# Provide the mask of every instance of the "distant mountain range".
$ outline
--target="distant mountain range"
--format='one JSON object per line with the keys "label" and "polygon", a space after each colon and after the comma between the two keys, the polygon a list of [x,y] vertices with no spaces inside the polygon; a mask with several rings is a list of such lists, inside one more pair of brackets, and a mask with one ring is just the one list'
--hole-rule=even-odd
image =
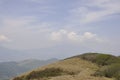
{"label": "distant mountain range", "polygon": [[54,59],[45,60],[41,60],[31,59],[17,62],[11,62],[13,61],[9,62],[0,62],[0,80],[9,80],[9,79],[21,74],[27,71],[29,71],[33,69],[37,68],[44,65],[57,61],[57,59],[52,58]]}

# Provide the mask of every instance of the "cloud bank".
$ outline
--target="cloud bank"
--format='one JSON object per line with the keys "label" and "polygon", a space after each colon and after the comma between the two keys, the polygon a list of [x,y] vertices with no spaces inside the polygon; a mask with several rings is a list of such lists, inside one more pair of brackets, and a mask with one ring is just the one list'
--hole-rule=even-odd
{"label": "cloud bank", "polygon": [[[37,53],[41,55],[45,52],[45,56],[51,52],[50,56],[51,55],[69,55],[69,53],[74,56],[74,53],[83,52],[93,51],[97,52],[107,52],[119,54],[120,52],[120,48],[119,50],[120,45],[119,40],[120,42],[120,38],[118,34],[120,34],[120,26],[119,28],[120,22],[119,24],[120,18],[120,0],[67,0],[16,0],[0,0],[0,42],[0,46],[10,49],[20,50],[28,50],[28,53],[31,52],[31,54]],[[37,49],[42,51],[38,51],[33,51]]]}
{"label": "cloud bank", "polygon": [[82,34],[76,33],[78,32],[64,30],[60,30],[56,32],[52,32],[51,35],[51,40],[58,41],[58,42],[67,40],[68,41],[74,42],[77,43],[75,42],[80,43],[90,41],[98,42],[102,42],[103,40],[97,36],[97,35],[90,32],[85,32]]}
{"label": "cloud bank", "polygon": [[[71,12],[71,15],[70,15],[73,19],[74,20],[81,23],[81,24],[85,24],[92,23],[97,21],[101,21],[102,20],[107,19],[107,17],[112,16],[116,14],[119,14],[120,12],[120,4],[119,6],[120,2],[119,0],[85,0],[87,1],[83,1],[82,6],[78,6],[72,9],[70,12]],[[78,5],[82,2],[80,1],[81,2],[77,2],[79,3]]]}

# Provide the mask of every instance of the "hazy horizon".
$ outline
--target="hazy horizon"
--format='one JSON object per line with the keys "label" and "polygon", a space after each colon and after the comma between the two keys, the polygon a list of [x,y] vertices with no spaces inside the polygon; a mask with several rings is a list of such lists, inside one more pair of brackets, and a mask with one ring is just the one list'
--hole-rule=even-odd
{"label": "hazy horizon", "polygon": [[120,55],[120,35],[119,37],[120,31],[120,0],[63,0],[65,1],[59,0],[0,0],[0,61],[12,61],[28,59],[37,59],[44,60],[52,58],[56,58],[61,59],[72,56],[77,55],[84,53],[90,52],[107,53],[107,54]]}

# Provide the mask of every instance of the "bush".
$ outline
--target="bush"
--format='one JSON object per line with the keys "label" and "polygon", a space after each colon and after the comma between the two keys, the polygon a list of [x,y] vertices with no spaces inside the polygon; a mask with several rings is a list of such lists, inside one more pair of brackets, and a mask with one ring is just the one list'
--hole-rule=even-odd
{"label": "bush", "polygon": [[58,76],[63,75],[73,75],[78,74],[74,72],[64,71],[62,69],[58,68],[47,68],[41,71],[33,71],[28,74],[28,75],[14,78],[13,80],[35,80],[33,79],[42,80],[46,80],[46,78]]}
{"label": "bush", "polygon": [[26,76],[22,76],[18,77],[16,77],[12,80],[26,80],[25,77]]}
{"label": "bush", "polygon": [[108,66],[103,67],[99,70],[94,73],[94,76],[103,76],[111,78],[114,77],[117,79],[115,80],[120,80],[120,63],[114,63],[116,64],[112,64]]}
{"label": "bush", "polygon": [[47,68],[47,69],[40,71],[33,71],[28,75],[26,77],[27,80],[39,78],[52,77],[62,75],[60,74],[64,71],[58,68]]}
{"label": "bush", "polygon": [[22,78],[18,77],[16,77],[12,80],[22,80]]}
{"label": "bush", "polygon": [[97,53],[87,53],[83,54],[79,57],[82,59],[87,60],[93,62],[94,62],[96,58],[99,54]]}
{"label": "bush", "polygon": [[90,61],[99,65],[100,66],[111,65],[109,64],[116,63],[120,63],[120,58],[112,55],[107,54],[93,53],[87,53],[85,54],[84,54],[78,57],[80,57],[80,58],[85,60]]}
{"label": "bush", "polygon": [[118,62],[118,58],[115,56],[110,55],[106,54],[98,54],[100,55],[96,56],[96,58],[94,62],[99,65],[104,66],[105,65],[109,65],[113,63],[117,63]]}
{"label": "bush", "polygon": [[119,72],[114,75],[114,77],[117,79],[115,80],[120,80],[120,70]]}

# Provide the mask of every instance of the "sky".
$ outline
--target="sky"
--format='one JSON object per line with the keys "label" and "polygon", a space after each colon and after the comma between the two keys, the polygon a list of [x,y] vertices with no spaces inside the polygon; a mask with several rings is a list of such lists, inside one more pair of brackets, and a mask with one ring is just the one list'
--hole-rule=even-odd
{"label": "sky", "polygon": [[[120,55],[120,4],[120,0],[0,0],[0,51],[0,60],[18,60],[16,59],[20,56],[17,55],[22,55],[20,59],[31,58],[38,58],[42,59],[55,58],[64,58],[70,56],[77,55],[83,53],[90,52],[94,52],[107,53],[115,55]],[[18,51],[18,54],[17,52],[13,54],[14,53],[7,52],[7,54],[3,52],[1,52],[6,49],[7,50]],[[17,58],[16,58],[12,56],[8,58],[9,55],[16,55]]]}

